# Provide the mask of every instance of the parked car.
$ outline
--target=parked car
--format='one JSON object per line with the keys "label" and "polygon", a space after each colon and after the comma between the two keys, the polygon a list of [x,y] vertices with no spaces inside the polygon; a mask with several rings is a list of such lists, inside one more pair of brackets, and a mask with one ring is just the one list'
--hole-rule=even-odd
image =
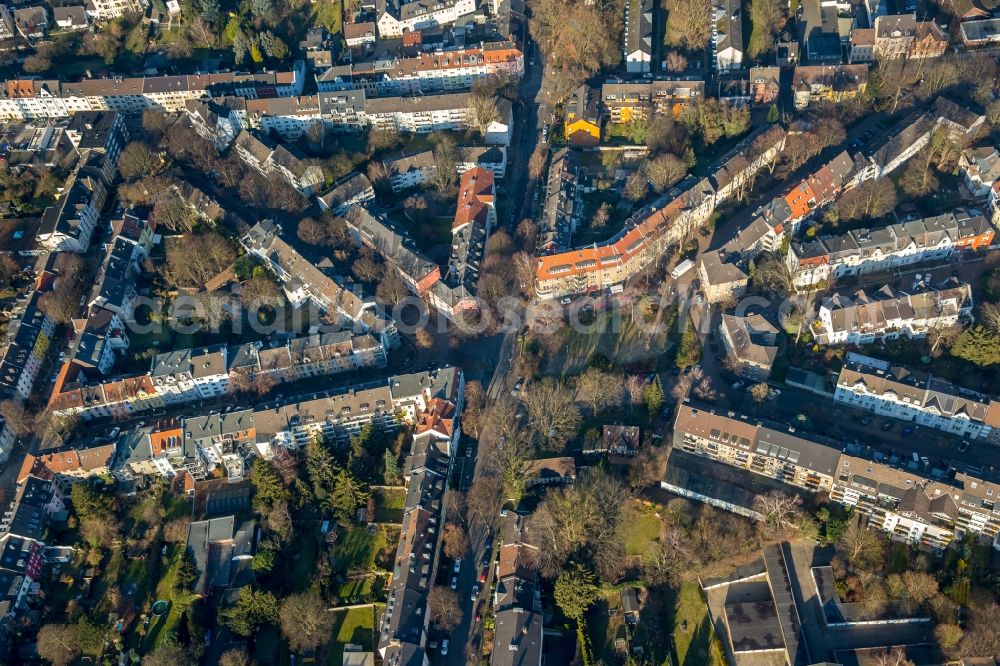
{"label": "parked car", "polygon": [[511,391],[511,396],[517,397],[524,385],[525,377],[519,377]]}
{"label": "parked car", "polygon": [[479,582],[483,584],[485,584],[487,577],[487,570],[488,569],[484,568],[481,573],[479,578]]}
{"label": "parked car", "polygon": [[895,423],[891,421],[886,421],[881,427],[882,430],[887,432],[892,430],[895,426]]}
{"label": "parked car", "polygon": [[906,436],[911,434],[915,431],[915,427],[913,426],[906,426],[902,431],[902,435]]}
{"label": "parked car", "polygon": [[564,298],[560,300],[560,304],[564,305],[568,305],[571,303],[572,299],[569,297],[564,297]]}
{"label": "parked car", "polygon": [[930,466],[930,462],[928,457],[922,455],[921,460],[921,462],[925,468]]}
{"label": "parked car", "polygon": [[733,391],[737,391],[744,387],[745,383],[742,381],[737,381],[733,383],[731,387]]}
{"label": "parked car", "polygon": [[121,431],[119,427],[115,427],[110,431],[109,436],[112,439],[118,436],[120,432]]}
{"label": "parked car", "polygon": [[863,416],[860,420],[861,425],[870,425],[873,421],[874,419],[875,418],[869,415],[865,415],[867,416]]}
{"label": "parked car", "polygon": [[472,601],[476,601],[478,599],[480,588],[478,584],[474,584],[472,590],[472,594],[471,592],[470,598]]}
{"label": "parked car", "polygon": [[454,560],[453,571],[455,574],[459,573],[462,561],[461,558],[457,558]]}
{"label": "parked car", "polygon": [[962,440],[958,446],[958,452],[965,452],[970,446],[970,442],[967,440]]}
{"label": "parked car", "polygon": [[447,655],[449,646],[449,639],[445,639],[441,641],[440,655]]}
{"label": "parked car", "polygon": [[453,577],[450,584],[450,588],[453,590],[457,590],[458,582],[458,578],[457,576],[453,576]]}

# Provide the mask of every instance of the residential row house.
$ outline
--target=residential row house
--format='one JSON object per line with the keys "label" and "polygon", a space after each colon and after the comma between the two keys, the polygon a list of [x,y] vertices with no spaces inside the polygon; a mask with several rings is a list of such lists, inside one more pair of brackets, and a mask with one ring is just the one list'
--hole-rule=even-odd
{"label": "residential row house", "polygon": [[361,89],[369,97],[429,94],[470,90],[476,81],[495,76],[507,76],[518,80],[524,75],[524,55],[512,41],[486,42],[478,46],[463,47],[418,54],[414,57],[389,57],[331,67],[316,75],[317,87],[320,92]]}
{"label": "residential row house", "polygon": [[947,258],[953,254],[987,249],[993,242],[996,231],[983,215],[963,208],[951,212],[931,217],[898,223],[879,228],[852,230],[837,236],[821,236],[809,241],[791,243],[786,259],[794,284],[799,288],[814,288],[823,284],[829,284],[843,277],[888,270],[928,260]]}
{"label": "residential row house", "polygon": [[[35,291],[31,295],[21,311],[15,310],[8,321],[6,341],[0,362],[0,399],[17,401],[22,403],[28,399],[33,390],[39,373],[46,360],[54,340],[56,324],[37,306],[43,292]],[[16,442],[15,428],[4,419],[0,419],[0,464],[9,459]]]}
{"label": "residential row house", "polygon": [[[383,161],[393,193],[413,188],[432,184],[437,174],[437,162],[432,151],[428,150],[417,153],[387,159]],[[472,169],[479,167],[487,169],[492,172],[495,179],[504,178],[507,162],[507,152],[505,146],[463,146],[456,149],[455,169],[459,176]]]}
{"label": "residential row house", "polygon": [[626,64],[626,71],[630,73],[650,73],[653,55],[653,37],[654,5],[653,0],[629,0],[625,5],[625,11],[623,37],[623,59]]}
{"label": "residential row house", "polygon": [[[96,418],[130,418],[169,406],[215,398],[241,390],[244,384],[264,375],[273,385],[310,378],[333,375],[358,369],[384,367],[386,363],[385,347],[370,334],[354,334],[350,330],[311,334],[267,346],[251,343],[230,347],[222,345],[165,352],[154,356],[148,372],[141,375],[105,378],[95,369],[88,367],[75,358],[65,363],[58,373],[49,403],[50,412],[60,416],[75,415],[85,420]],[[246,381],[236,381],[239,373]]]}
{"label": "residential row house", "polygon": [[119,454],[112,471],[120,480],[146,476],[172,478],[187,473],[197,480],[220,474],[234,482],[244,476],[252,459],[258,455],[270,460],[278,449],[294,452],[318,439],[339,446],[367,425],[384,432],[393,432],[406,425],[413,426],[416,434],[438,432],[450,427],[463,390],[461,370],[446,368],[435,371],[397,376],[367,386],[287,398],[248,409],[239,409],[221,413],[195,415],[159,422],[122,433],[118,440]]}
{"label": "residential row house", "polygon": [[538,581],[537,564],[539,555],[537,546],[531,543],[524,525],[524,518],[514,511],[508,511],[501,519],[498,538],[499,544],[495,575],[496,586],[493,591],[494,624],[493,649],[490,658],[490,666],[541,666],[544,639],[541,591]]}
{"label": "residential row house", "polygon": [[586,176],[581,172],[579,152],[566,148],[554,152],[551,158],[544,193],[544,198],[537,237],[537,252],[538,256],[564,251],[572,247],[572,239],[577,227],[582,221],[584,210],[582,196],[588,189],[585,183]]}
{"label": "residential row house", "polygon": [[146,108],[176,113],[185,112],[186,101],[230,95],[251,99],[270,97],[301,96],[304,83],[305,66],[303,61],[297,61],[291,71],[250,74],[226,72],[205,74],[132,78],[96,78],[76,82],[36,79],[9,79],[0,86],[0,119],[9,120],[68,117],[78,112],[116,110],[128,116],[139,116]]}
{"label": "residential row house", "polygon": [[669,246],[679,243],[709,218],[717,206],[735,195],[752,187],[755,174],[774,161],[784,148],[785,132],[774,126],[758,130],[745,139],[717,163],[709,178],[688,177],[656,202],[634,214],[622,230],[606,241],[589,246],[566,250],[537,257],[535,287],[540,298],[553,298],[599,290],[620,284],[659,261]]}
{"label": "residential row house", "polygon": [[265,135],[251,130],[243,130],[234,141],[233,146],[236,153],[243,162],[265,177],[279,176],[289,183],[296,191],[305,196],[311,196],[324,183],[324,176],[321,167],[306,163],[303,156],[297,149],[278,144]]}
{"label": "residential row house", "polygon": [[741,70],[746,46],[743,33],[743,21],[742,4],[737,0],[714,0],[712,8],[711,39],[713,54],[717,71]]}
{"label": "residential row house", "polygon": [[378,624],[376,648],[384,663],[393,665],[428,663],[427,648],[430,614],[428,602],[442,558],[441,537],[447,516],[447,488],[461,432],[458,415],[461,411],[462,397],[461,374],[457,373],[458,382],[452,398],[435,396],[424,404],[415,417],[413,442],[404,464],[403,473],[406,488],[400,537],[388,581],[386,607]]}
{"label": "residential row house", "polygon": [[978,199],[987,200],[994,198],[1000,182],[1000,151],[993,147],[986,146],[984,147],[970,148],[963,150],[960,156],[958,165],[965,184],[971,194]]}
{"label": "residential row house", "polygon": [[970,285],[963,284],[939,289],[929,288],[910,294],[895,289],[888,285],[870,293],[860,290],[851,296],[836,294],[824,300],[819,306],[818,317],[814,330],[822,343],[862,345],[904,337],[908,339],[925,338],[931,330],[969,324],[972,320],[973,301]]}
{"label": "residential row house", "polygon": [[375,194],[373,186],[367,176],[359,172],[354,172],[339,180],[326,192],[316,197],[320,210],[329,211],[336,215],[344,215],[351,205],[367,203],[374,200]]}
{"label": "residential row house", "polygon": [[[281,237],[281,227],[270,220],[265,220],[254,226],[240,241],[245,250],[263,260],[280,281],[286,298],[297,309],[311,303],[327,314],[328,319],[335,318],[341,328],[352,330],[358,334],[372,331],[386,348],[393,348],[398,342],[398,335],[394,323],[389,319],[375,312],[375,301],[364,296],[360,289],[342,286],[304,257]],[[356,205],[349,210],[355,210],[361,207]]]}
{"label": "residential row house", "polygon": [[736,374],[751,381],[762,382],[769,378],[778,350],[777,343],[778,329],[761,314],[742,316],[723,314],[719,328],[720,336],[727,355],[736,369]]}
{"label": "residential row house", "polygon": [[145,0],[87,0],[85,7],[87,17],[93,21],[106,21],[121,17],[130,14],[143,14],[147,8],[149,3]]}
{"label": "residential row house", "polygon": [[462,17],[476,13],[477,7],[475,0],[420,0],[404,3],[399,0],[376,0],[374,4],[378,39],[385,39],[402,37],[404,33],[417,31],[429,28],[436,28],[453,23]]}
{"label": "residential row house", "polygon": [[46,249],[53,252],[66,252],[85,253],[89,247],[107,196],[107,183],[102,172],[81,166],[70,176],[54,204],[46,208],[43,214],[38,236],[39,243]]}
{"label": "residential row house", "polygon": [[931,373],[893,365],[886,361],[850,352],[847,356],[837,379],[834,400],[882,416],[892,417],[939,430],[961,437],[988,441],[992,443],[1000,442],[1000,403],[989,396],[956,385]]}
{"label": "residential row house", "polygon": [[789,427],[739,415],[734,412],[722,413],[689,400],[680,406],[674,424],[673,447],[775,480],[797,491],[829,493],[830,499],[868,515],[870,528],[882,530],[895,540],[939,552],[954,540],[961,540],[969,533],[1000,550],[1000,508],[995,504],[1000,485],[959,471],[951,481],[935,480],[917,466],[899,468],[841,452],[841,443],[818,435],[803,435]]}
{"label": "residential row house", "polygon": [[647,117],[655,113],[662,114],[670,114],[675,118],[680,116],[686,106],[705,97],[705,84],[703,80],[662,80],[657,80],[631,82],[609,81],[602,84],[600,92],[600,104],[604,113],[611,123],[622,124],[627,123],[634,118]]}
{"label": "residential row house", "polygon": [[836,65],[796,65],[793,76],[792,87],[795,108],[800,110],[808,107],[810,103],[821,101],[837,103],[856,98],[864,93],[868,80],[868,64],[838,64]]}

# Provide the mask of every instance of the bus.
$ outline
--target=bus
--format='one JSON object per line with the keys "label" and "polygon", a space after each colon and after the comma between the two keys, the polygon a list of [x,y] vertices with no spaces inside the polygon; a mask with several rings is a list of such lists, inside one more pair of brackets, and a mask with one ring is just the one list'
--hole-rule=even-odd
{"label": "bus", "polygon": [[694,262],[690,259],[686,259],[678,264],[671,272],[672,278],[676,279],[680,277],[694,267]]}

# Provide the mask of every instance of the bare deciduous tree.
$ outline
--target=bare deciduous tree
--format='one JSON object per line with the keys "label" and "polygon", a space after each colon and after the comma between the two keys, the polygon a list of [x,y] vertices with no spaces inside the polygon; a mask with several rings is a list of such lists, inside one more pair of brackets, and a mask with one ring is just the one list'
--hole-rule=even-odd
{"label": "bare deciduous tree", "polygon": [[430,622],[448,634],[455,629],[461,621],[462,617],[461,605],[456,592],[442,585],[436,585],[430,591],[427,601]]}
{"label": "bare deciduous tree", "polygon": [[573,401],[571,392],[564,386],[549,377],[541,381],[532,383],[523,389],[523,399],[533,424],[533,428],[543,446],[551,450],[559,450],[575,433],[580,421],[580,414]]}

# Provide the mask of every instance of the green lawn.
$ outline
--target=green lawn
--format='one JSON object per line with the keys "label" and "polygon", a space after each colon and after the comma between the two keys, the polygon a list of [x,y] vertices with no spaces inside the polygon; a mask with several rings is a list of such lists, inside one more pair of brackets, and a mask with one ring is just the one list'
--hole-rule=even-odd
{"label": "green lawn", "polygon": [[344,646],[348,644],[359,645],[369,652],[374,651],[375,621],[381,615],[382,605],[370,606],[336,611],[332,634],[332,640],[328,652],[328,663],[332,666],[338,666],[343,663],[343,654]]}
{"label": "green lawn", "polygon": [[666,362],[665,353],[671,343],[663,329],[671,329],[665,323],[655,335],[650,334],[654,322],[650,321],[648,325],[640,325],[632,320],[630,309],[599,313],[594,323],[575,331],[570,325],[562,329],[563,340],[561,347],[555,354],[546,355],[543,367],[545,373],[554,375],[577,374],[586,368],[593,354],[598,351],[620,368],[633,370],[658,368]]}
{"label": "green lawn", "polygon": [[645,557],[650,553],[659,537],[662,525],[660,518],[655,515],[652,508],[633,503],[627,506],[624,522],[626,526],[625,543],[626,555]]}
{"label": "green lawn", "polygon": [[715,635],[706,603],[703,599],[700,588],[696,582],[685,582],[681,587],[677,595],[674,611],[674,622],[673,641],[676,653],[676,663],[682,666],[708,664],[724,666],[725,658],[718,649],[718,643],[713,641]]}
{"label": "green lawn", "polygon": [[376,504],[375,513],[375,522],[383,522],[400,523],[402,518],[402,513],[404,506],[406,493],[404,489],[378,489],[375,494],[375,500]]}
{"label": "green lawn", "polygon": [[363,572],[374,572],[376,559],[379,553],[386,545],[386,538],[383,530],[377,530],[373,533],[369,533],[367,527],[351,526],[340,533],[334,550],[335,556],[334,571],[346,576],[354,575],[342,585],[338,591],[338,595],[344,603],[358,603],[371,600],[372,596],[382,591],[380,582],[375,575],[363,576]]}
{"label": "green lawn", "polygon": [[325,26],[332,36],[336,37],[342,33],[343,9],[341,0],[320,0],[315,5],[315,13],[314,24]]}
{"label": "green lawn", "polygon": [[[152,650],[160,639],[165,636],[171,635],[178,625],[182,611],[177,605],[171,601],[169,610],[166,616],[151,621],[146,634],[142,639],[140,652],[144,654]],[[182,547],[174,545],[168,551],[167,559],[168,565],[164,575],[157,585],[154,601],[159,599],[172,600],[174,579],[181,557]]]}

